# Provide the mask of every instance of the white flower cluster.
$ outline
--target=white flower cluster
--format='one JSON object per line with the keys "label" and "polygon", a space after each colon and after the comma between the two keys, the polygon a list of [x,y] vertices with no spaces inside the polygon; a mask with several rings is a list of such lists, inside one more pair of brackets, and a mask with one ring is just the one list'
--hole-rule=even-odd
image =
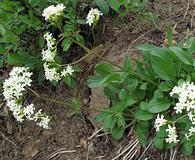
{"label": "white flower cluster", "polygon": [[[170,96],[177,95],[178,97],[178,102],[174,108],[175,109],[177,114],[179,113],[183,113],[183,111],[186,111],[189,119],[192,123],[192,125],[195,125],[195,84],[192,82],[186,82],[179,86],[175,86],[170,94]],[[195,134],[195,127],[193,126],[189,129],[189,133],[185,135],[188,138],[193,135]]]}
{"label": "white flower cluster", "polygon": [[[25,118],[29,120],[39,121],[38,125],[40,126],[39,123],[43,123],[42,121],[46,122],[45,121],[45,118],[47,117],[48,118],[48,116],[44,116],[40,109],[37,113],[35,113],[35,109],[33,104],[31,104],[25,107],[23,105],[23,101],[24,97],[25,87],[27,87],[31,86],[31,81],[32,83],[31,77],[32,73],[28,71],[28,68],[22,67],[14,67],[10,73],[9,75],[10,77],[4,81],[3,86],[3,94],[7,103],[7,105],[12,112],[17,121],[22,122],[23,122]],[[48,128],[49,119],[48,122],[48,123],[44,125],[42,125],[43,128]]]}
{"label": "white flower cluster", "polygon": [[178,102],[174,108],[175,109],[177,114],[180,113],[182,113],[184,109],[185,110],[188,112],[194,112],[195,110],[195,86],[193,82],[189,83],[191,82],[188,82],[184,83],[180,86],[175,86],[172,90],[170,94],[170,96],[177,95],[178,97],[179,102]]}
{"label": "white flower cluster", "polygon": [[50,22],[55,24],[58,20],[59,18],[63,16],[64,13],[63,12],[66,7],[62,4],[59,4],[55,6],[53,5],[52,5],[44,9],[42,16],[46,18],[45,19],[46,21],[50,21]]}
{"label": "white flower cluster", "polygon": [[62,70],[61,75],[62,77],[66,77],[68,75],[73,75],[71,74],[75,71],[72,69],[72,66],[68,65],[67,68]]}
{"label": "white flower cluster", "polygon": [[176,130],[176,127],[174,126],[168,125],[168,129],[166,129],[166,132],[168,132],[168,137],[166,138],[165,139],[166,142],[169,143],[176,143],[180,141],[177,139],[178,137]]}
{"label": "white flower cluster", "polygon": [[57,81],[61,80],[60,74],[58,73],[56,68],[49,68],[50,66],[48,64],[44,63],[44,67],[45,75],[46,79],[50,81],[54,81],[59,82]]}
{"label": "white flower cluster", "polygon": [[[169,143],[176,143],[180,140],[177,140],[178,135],[177,137],[176,127],[172,126],[169,124],[168,125],[168,129],[166,129],[167,134],[168,132],[168,137],[166,138],[165,139],[166,142]],[[169,122],[165,119],[164,120],[164,115],[161,115],[161,117],[158,113],[156,120],[155,119],[155,123],[154,127],[156,128],[156,132],[160,131],[160,127],[165,125]]]}
{"label": "white flower cluster", "polygon": [[190,137],[195,135],[195,127],[192,126],[189,130],[189,133],[184,135],[186,136],[186,137],[189,141],[189,137]]}
{"label": "white flower cluster", "polygon": [[93,9],[93,7],[89,12],[86,19],[87,19],[86,23],[90,25],[89,26],[93,25],[91,24],[96,25],[99,19],[99,17],[103,15],[101,12],[101,10],[100,12],[97,8]]}
{"label": "white flower cluster", "polygon": [[44,65],[45,75],[46,79],[50,81],[54,81],[58,82],[59,81],[64,77],[68,76],[69,75],[73,75],[71,74],[75,71],[72,69],[72,66],[68,65],[66,69],[64,69],[59,73],[56,68],[50,68],[50,67],[49,65],[45,63]]}
{"label": "white flower cluster", "polygon": [[54,61],[54,59],[56,55],[56,49],[55,45],[56,39],[51,35],[53,34],[48,32],[44,35],[44,40],[45,38],[47,44],[47,48],[45,51],[43,48],[42,53],[42,60],[47,61],[45,62],[50,62]]}
{"label": "white flower cluster", "polygon": [[161,126],[165,125],[167,121],[168,120],[164,119],[164,115],[161,115],[161,118],[159,114],[158,113],[156,120],[155,119],[155,123],[154,128],[155,126],[157,133],[159,131]]}
{"label": "white flower cluster", "polygon": [[[187,111],[186,117],[187,115],[189,119],[192,123],[192,126],[189,130],[189,133],[185,135],[188,138],[194,135],[195,135],[195,128],[193,125],[195,125],[195,84],[192,82],[186,82],[179,86],[175,86],[170,93],[170,95],[171,97],[176,96],[178,97],[178,101],[174,107],[176,114],[180,114],[184,112],[186,113]],[[176,143],[178,142],[177,137],[178,137],[176,133],[176,127],[174,126],[168,125],[168,129],[165,130],[168,132],[168,138],[164,139],[169,143]],[[159,131],[161,126],[166,125],[168,122],[164,117],[162,114],[161,117],[158,115],[155,121],[155,127],[157,132]]]}
{"label": "white flower cluster", "polygon": [[56,50],[57,50],[55,43],[56,43],[56,39],[54,38],[53,37],[51,33],[46,33],[44,36],[45,39],[47,43],[47,50],[43,50],[42,53],[42,59],[45,63],[44,64],[45,78],[50,81],[54,81],[58,82],[59,81],[64,77],[68,75],[73,75],[71,74],[75,71],[72,68],[72,66],[68,65],[66,69],[64,69],[60,72],[57,71],[59,70],[55,67],[53,67],[55,63]]}

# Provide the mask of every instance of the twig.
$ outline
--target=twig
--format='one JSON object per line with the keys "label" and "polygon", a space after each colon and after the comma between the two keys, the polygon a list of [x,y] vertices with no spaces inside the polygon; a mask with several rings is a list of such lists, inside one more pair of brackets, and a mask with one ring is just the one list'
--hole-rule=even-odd
{"label": "twig", "polygon": [[195,12],[194,12],[191,19],[191,28],[193,28],[193,22],[195,14]]}
{"label": "twig", "polygon": [[175,160],[175,156],[177,152],[177,150],[176,148],[174,152],[171,160]]}
{"label": "twig", "polygon": [[13,145],[15,146],[13,147],[17,147],[17,145],[6,137],[0,130],[0,132],[1,134],[4,139],[5,139]]}
{"label": "twig", "polygon": [[[120,157],[120,156],[123,155],[125,152],[128,151],[128,149],[130,149],[131,148],[132,151],[135,147],[139,143],[137,139],[132,143],[124,150],[119,154],[111,160],[115,160]],[[132,146],[133,146],[133,147]],[[132,147],[132,148],[131,147]]]}
{"label": "twig", "polygon": [[138,37],[133,41],[132,40],[131,45],[133,44],[141,38],[145,36],[147,34],[155,30],[153,29],[150,30],[144,33]]}
{"label": "twig", "polygon": [[90,140],[104,128],[101,128],[97,130],[87,139]]}
{"label": "twig", "polygon": [[77,151],[75,150],[64,150],[64,148],[59,150],[58,150],[49,155],[45,160],[49,160],[60,154],[69,153],[73,153]]}
{"label": "twig", "polygon": [[86,160],[89,160],[89,147],[88,145],[87,152],[87,156]]}
{"label": "twig", "polygon": [[[138,152],[139,148],[137,148],[135,152],[131,155],[132,154],[128,155],[130,154],[125,154],[129,156],[126,157],[122,159],[124,160],[129,160],[133,159],[137,152]],[[131,157],[130,158],[130,156],[131,156]]]}
{"label": "twig", "polygon": [[152,144],[154,140],[154,138],[153,138],[149,145],[147,147],[139,158],[138,160],[142,160],[141,159],[143,156],[145,154]]}
{"label": "twig", "polygon": [[170,152],[170,160],[172,160],[173,150],[171,147]]}
{"label": "twig", "polygon": [[107,157],[105,156],[99,156],[97,157],[93,158],[95,159],[101,159]]}
{"label": "twig", "polygon": [[96,135],[96,137],[101,137],[105,135],[111,134],[111,132],[107,132],[100,134]]}
{"label": "twig", "polygon": [[[123,160],[131,160],[137,152],[138,151],[138,148],[134,151],[134,153],[132,152],[139,142],[137,142],[136,145],[133,146],[128,153],[123,157]],[[130,157],[131,156],[131,157]],[[129,157],[130,157],[130,158]]]}
{"label": "twig", "polygon": [[187,15],[189,8],[190,4],[190,0],[188,0],[187,5],[187,7],[185,13],[183,17],[183,21],[184,21]]}

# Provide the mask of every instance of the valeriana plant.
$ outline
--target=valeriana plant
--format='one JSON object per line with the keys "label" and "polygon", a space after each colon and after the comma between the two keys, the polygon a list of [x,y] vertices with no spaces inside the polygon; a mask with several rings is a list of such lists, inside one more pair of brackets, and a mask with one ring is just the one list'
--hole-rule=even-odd
{"label": "valeriana plant", "polygon": [[135,67],[132,67],[131,60],[126,56],[123,67],[106,60],[107,63],[97,65],[95,71],[95,75],[88,80],[88,84],[90,88],[101,87],[104,89],[104,93],[111,101],[111,106],[107,106],[105,110],[100,110],[101,114],[97,115],[96,121],[102,122],[102,126],[111,132],[114,138],[119,139],[124,135],[126,129],[134,127],[137,138],[142,145],[147,145],[149,137],[154,137],[154,147],[161,149],[165,149],[173,147],[177,145],[181,147],[182,152],[187,155],[191,154],[195,145],[194,122],[195,118],[194,107],[195,109],[194,97],[195,67],[193,54],[195,51],[195,38],[190,38],[185,43],[181,43],[177,46],[163,47],[158,47],[151,45],[142,45],[137,47],[142,51],[143,59],[142,61],[133,59]]}
{"label": "valeriana plant", "polygon": [[[14,67],[10,74],[10,78],[4,81],[4,95],[8,106],[12,112],[17,121],[22,122],[26,119],[35,121],[40,126],[44,128],[49,128],[48,124],[51,119],[40,110],[36,111],[36,110],[33,104],[29,104],[23,103],[26,95],[26,87],[31,92],[37,97],[43,100],[63,105],[67,105],[67,103],[63,101],[54,100],[49,98],[43,97],[30,88],[31,79],[30,77],[32,74],[29,69],[38,71],[39,73],[41,63],[43,64],[44,74],[45,79],[51,81],[55,86],[57,82],[63,79],[68,86],[73,86],[75,69],[71,66],[82,61],[83,59],[92,54],[90,49],[86,48],[84,39],[80,33],[80,24],[86,24],[84,20],[78,19],[77,14],[77,6],[78,2],[77,0],[63,2],[66,4],[57,4],[56,6],[52,5],[48,7],[44,8],[47,3],[37,2],[35,6],[30,1],[29,4],[25,4],[29,2],[24,2],[25,6],[30,5],[32,6],[28,8],[38,7],[42,7],[35,11],[44,11],[38,15],[42,15],[46,22],[49,23],[44,24],[45,28],[50,29],[55,33],[55,39],[51,32],[46,32],[43,36],[42,31],[41,23],[37,26],[32,25],[33,23],[41,22],[37,17],[29,14],[31,19],[26,22],[27,18],[26,20],[22,17],[24,8],[20,8],[20,5],[14,6],[18,9],[16,14],[10,15],[15,23],[15,19],[21,11],[21,19],[24,19],[23,22],[29,26],[33,28],[33,32],[29,31],[29,33],[24,31],[19,30],[24,27],[14,26],[19,33],[16,32],[16,36],[21,37],[24,32],[27,36],[30,33],[34,33],[35,29],[38,32],[40,28],[42,32],[36,33],[39,35],[39,39],[33,39],[35,42],[39,42],[39,47],[44,48],[41,52],[35,43],[35,45],[34,48],[24,44],[18,44],[19,47],[25,45],[25,50],[32,48],[33,52],[33,56],[29,56],[29,54],[23,53],[21,55],[17,54],[8,54],[8,58],[5,57],[8,64],[20,66],[23,65],[26,67]],[[72,43],[76,44],[83,48],[87,53],[85,56],[75,62],[68,64],[62,64],[62,60],[58,53],[61,44],[64,53],[68,51]],[[91,17],[91,23],[96,24],[99,19],[101,12],[96,9],[93,11],[98,11],[98,14],[94,13]],[[12,34],[7,38],[6,35],[8,35],[5,29],[7,23],[5,26],[0,24],[1,31],[2,37],[10,40],[10,36],[13,38]],[[6,11],[6,6],[12,6],[16,4],[14,3],[0,2],[2,6]],[[43,75],[39,74],[38,80],[41,84],[43,80]],[[10,46],[10,50],[16,51],[17,50],[22,51],[16,47]],[[2,53],[6,50],[7,45],[3,45],[4,48],[0,47]],[[8,13],[0,9],[0,13],[6,14]],[[12,44],[16,44],[14,40]],[[35,13],[30,11],[29,11],[29,13]],[[28,37],[25,39],[32,39]],[[30,44],[34,45],[31,41]],[[21,42],[19,39],[17,42]],[[30,68],[26,68],[27,65]],[[46,41],[46,46],[44,46]]]}
{"label": "valeriana plant", "polygon": [[[66,84],[70,85],[71,87],[73,83],[74,72],[75,72],[72,66],[73,63],[74,64],[78,63],[83,60],[82,59],[86,57],[90,54],[91,50],[86,47],[85,46],[84,38],[79,34],[79,30],[80,29],[76,30],[78,25],[75,23],[83,24],[87,24],[92,27],[92,31],[94,39],[94,44],[95,42],[95,38],[93,30],[94,28],[97,24],[99,20],[100,16],[104,15],[97,9],[98,8],[94,9],[92,8],[89,12],[86,18],[86,23],[85,22],[85,21],[80,19],[76,20],[77,16],[76,11],[75,13],[77,3],[72,2],[72,7],[68,6],[66,8],[64,4],[52,5],[44,9],[42,15],[45,19],[47,21],[58,28],[61,33],[58,36],[59,40],[57,40],[53,37],[52,33],[48,32],[44,35],[44,38],[46,42],[47,48],[42,50],[42,60],[44,63],[43,65],[46,79],[52,82],[54,85],[61,80],[64,79]],[[59,44],[61,43],[64,52],[67,52],[70,47],[72,43],[74,43],[78,45],[86,51],[87,51],[87,55],[84,56],[84,57],[77,61],[72,63],[72,64],[61,64],[60,58],[57,54],[57,45]],[[71,10],[70,8],[75,8],[75,10]]]}

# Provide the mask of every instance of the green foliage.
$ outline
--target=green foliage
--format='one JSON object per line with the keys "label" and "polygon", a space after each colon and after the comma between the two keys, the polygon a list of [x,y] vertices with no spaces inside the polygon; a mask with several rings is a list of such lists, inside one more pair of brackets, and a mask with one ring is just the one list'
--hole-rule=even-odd
{"label": "green foliage", "polygon": [[81,110],[81,102],[78,98],[74,97],[72,99],[71,107],[71,111],[68,115],[69,117],[70,115],[70,117],[75,115],[79,115],[81,111],[80,108]]}
{"label": "green foliage", "polygon": [[[29,67],[37,73],[38,77],[38,83],[41,84],[45,78],[43,70],[43,64],[41,56],[41,52],[44,47],[45,49],[45,40],[43,36],[46,32],[52,32],[57,42],[58,47],[57,53],[60,56],[56,56],[55,61],[60,65],[62,62],[61,51],[67,53],[71,47],[74,39],[84,45],[85,43],[84,37],[81,34],[80,25],[85,24],[85,20],[82,20],[77,14],[77,10],[78,0],[30,0],[20,1],[4,0],[0,2],[0,53],[4,55],[0,59],[0,64],[2,68],[4,65],[23,66]],[[55,26],[50,23],[46,21],[42,15],[44,9],[49,6],[58,4],[62,3],[67,7],[64,11],[64,16],[60,24]],[[69,76],[63,79],[67,85],[72,87],[74,84],[74,77]],[[51,84],[56,85],[54,82]],[[53,64],[54,67],[57,64]],[[62,48],[61,50],[60,45]]]}
{"label": "green foliage", "polygon": [[[195,38],[189,38],[186,42],[178,44],[177,46],[161,47],[161,48],[151,45],[142,45],[137,47],[142,51],[144,60],[142,61],[135,60],[136,67],[132,67],[130,60],[126,55],[123,67],[118,70],[112,68],[112,64],[105,63],[96,65],[95,71],[96,69],[95,75],[88,80],[88,84],[90,88],[101,87],[104,89],[104,93],[110,100],[112,105],[103,110],[101,114],[97,115],[97,120],[102,123],[103,127],[112,132],[114,138],[121,138],[125,130],[129,126],[135,126],[135,132],[138,139],[141,144],[144,145],[148,144],[148,136],[152,134],[153,136],[155,131],[153,131],[154,121],[158,113],[165,115],[167,120],[174,122],[178,130],[179,140],[182,152],[186,155],[190,155],[192,153],[194,145],[194,136],[189,140],[186,139],[185,135],[188,131],[192,123],[185,117],[186,113],[174,114],[175,99],[170,97],[169,93],[170,93],[173,87],[186,81],[190,81],[195,82],[194,73],[194,69],[195,67],[193,54],[195,50]],[[174,142],[170,144],[164,141],[168,134],[166,131],[167,127],[163,126],[156,134],[154,140],[154,146],[159,149],[167,149],[175,146]],[[118,130],[121,129],[119,136],[115,137],[115,130]]]}
{"label": "green foliage", "polygon": [[123,13],[123,14],[128,12],[131,11],[136,11],[141,12],[145,11],[146,5],[147,7],[148,0],[95,0],[95,1],[97,5],[104,14],[108,13],[109,12],[109,8],[113,9],[115,11],[120,14]]}
{"label": "green foliage", "polygon": [[39,32],[41,31],[42,23],[38,13],[34,10],[29,7],[31,6],[27,6],[28,3],[17,1],[19,2],[15,2],[8,0],[4,0],[0,2],[0,43],[2,47],[3,51],[3,52],[0,53],[4,53],[7,58],[4,59],[5,64],[7,63],[13,65],[19,65],[23,64],[32,68],[36,67],[35,66],[36,64],[37,68],[39,68],[41,63],[40,63],[38,52],[40,51],[36,48],[39,44],[35,43],[37,42],[37,38],[40,38],[41,36]]}

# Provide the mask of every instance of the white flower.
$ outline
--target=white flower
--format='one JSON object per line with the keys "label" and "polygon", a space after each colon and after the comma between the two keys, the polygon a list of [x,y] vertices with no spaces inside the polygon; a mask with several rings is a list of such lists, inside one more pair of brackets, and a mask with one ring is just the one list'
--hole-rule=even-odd
{"label": "white flower", "polygon": [[159,131],[161,126],[165,125],[167,121],[168,120],[164,119],[164,115],[161,115],[161,118],[159,114],[158,113],[156,120],[155,119],[155,123],[154,128],[155,126],[157,133]]}
{"label": "white flower", "polygon": [[47,32],[44,36],[45,39],[47,43],[47,48],[46,50],[42,50],[41,55],[42,53],[42,60],[48,62],[53,62],[56,55],[56,48],[55,43],[56,39],[54,38],[53,37],[51,33]]}
{"label": "white flower", "polygon": [[46,129],[49,129],[48,123],[49,125],[50,120],[48,116],[44,117],[42,117],[40,122],[36,124],[39,126]]}
{"label": "white flower", "polygon": [[[3,94],[9,108],[13,113],[15,118],[19,120],[21,123],[23,115],[22,112],[23,114],[22,102],[20,102],[23,97],[24,91],[25,91],[25,87],[30,86],[32,81],[31,78],[32,73],[28,72],[28,68],[22,67],[14,67],[10,73],[9,75],[10,77],[4,81],[3,88]],[[18,116],[20,117],[17,117]]]}
{"label": "white flower", "polygon": [[187,112],[194,111],[195,111],[195,86],[193,82],[189,83],[191,82],[186,82],[184,83],[180,86],[175,86],[172,90],[170,94],[172,97],[174,93],[175,94],[178,96],[178,101],[179,101],[174,108],[175,109],[177,114],[180,113],[182,113],[185,109]]}
{"label": "white flower", "polygon": [[24,120],[24,115],[23,114],[19,114],[19,113],[14,111],[13,114],[13,115],[18,122],[22,123]]}
{"label": "white flower", "polygon": [[33,116],[35,112],[35,109],[34,104],[31,104],[25,107],[24,108],[24,115],[25,115],[27,119],[32,120],[33,120]]}
{"label": "white flower", "polygon": [[168,129],[166,129],[166,132],[168,132],[168,138],[165,139],[166,142],[171,143],[176,143],[180,140],[177,140],[177,136],[178,137],[176,133],[176,127],[174,126],[168,125]]}
{"label": "white flower", "polygon": [[195,113],[191,111],[189,112],[188,113],[188,117],[194,126],[195,124]]}
{"label": "white flower", "polygon": [[47,61],[45,62],[50,62],[54,61],[54,59],[56,55],[55,49],[54,51],[52,51],[49,49],[45,50],[42,50],[41,55],[42,53],[42,60]]}
{"label": "white flower", "polygon": [[35,122],[39,120],[41,118],[42,114],[42,109],[40,109],[34,114],[33,119]]}
{"label": "white flower", "polygon": [[185,135],[188,141],[189,139],[189,138],[195,134],[195,127],[193,126],[189,129],[189,133],[187,134],[185,134]]}
{"label": "white flower", "polygon": [[75,71],[72,69],[72,66],[68,65],[66,69],[62,70],[61,75],[62,77],[66,77],[68,75],[73,75],[71,74]]}
{"label": "white flower", "polygon": [[48,32],[44,34],[44,39],[46,40],[48,48],[52,48],[55,44],[56,40],[53,36],[52,33]]}
{"label": "white flower", "polygon": [[96,25],[99,19],[99,17],[103,15],[97,8],[93,9],[93,7],[89,12],[86,19],[87,19],[86,23],[89,24],[90,27],[92,24]]}
{"label": "white flower", "polygon": [[181,93],[182,92],[182,88],[177,86],[175,86],[170,93],[170,96],[173,96],[175,93],[177,95]]}
{"label": "white flower", "polygon": [[56,68],[49,68],[50,66],[48,64],[44,63],[45,78],[48,80],[52,81],[56,81],[57,83],[60,79],[61,81],[61,77],[59,73],[58,73]]}
{"label": "white flower", "polygon": [[44,9],[42,16],[46,18],[45,19],[46,21],[50,21],[52,22],[57,18],[61,16],[63,16],[64,12],[63,14],[63,9],[64,11],[65,7],[63,4],[59,4],[55,6],[53,5],[52,5]]}
{"label": "white flower", "polygon": [[176,127],[174,126],[168,125],[168,129],[166,129],[166,132],[168,132],[168,137],[166,138],[165,139],[166,142],[169,143],[176,143],[180,140],[177,139],[178,137],[176,133]]}
{"label": "white flower", "polygon": [[192,135],[195,133],[195,127],[191,127],[189,130],[191,136]]}
{"label": "white flower", "polygon": [[177,114],[180,113],[182,113],[182,111],[184,108],[184,104],[180,103],[176,103],[176,106],[173,108],[175,109]]}

